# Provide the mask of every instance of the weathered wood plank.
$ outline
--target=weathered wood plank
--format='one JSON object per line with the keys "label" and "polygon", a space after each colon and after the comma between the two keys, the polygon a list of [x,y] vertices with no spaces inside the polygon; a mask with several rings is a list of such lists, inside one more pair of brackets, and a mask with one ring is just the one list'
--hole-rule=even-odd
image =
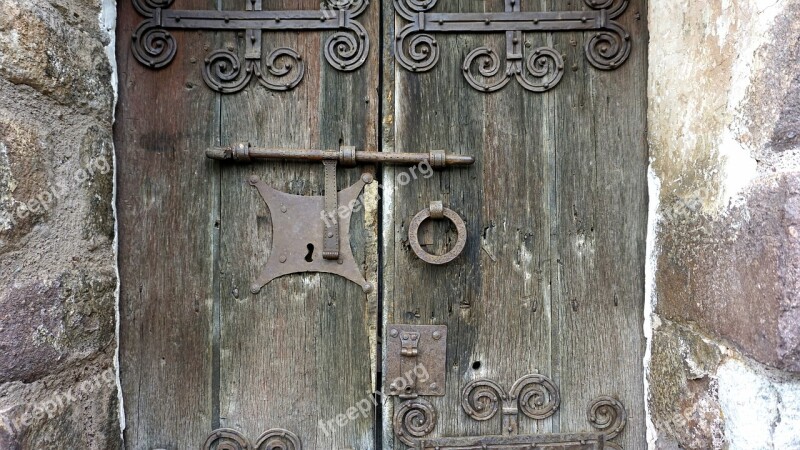
{"label": "weathered wood plank", "polygon": [[[545,94],[532,94],[513,82],[495,94],[482,94],[467,86],[460,69],[466,53],[483,44],[505,53],[503,36],[437,36],[442,59],[430,73],[412,74],[386,60],[385,67],[392,67],[392,83],[384,83],[384,98],[393,100],[385,109],[384,148],[394,150],[445,148],[476,155],[476,166],[463,171],[446,172],[404,186],[392,181],[399,171],[384,171],[387,199],[384,206],[384,323],[448,324],[448,395],[432,401],[440,413],[435,435],[458,436],[501,433],[500,417],[478,424],[461,411],[461,388],[475,378],[490,378],[508,389],[520,376],[537,371],[553,378],[562,390],[562,407],[558,414],[548,421],[521,420],[521,433],[593,431],[585,415],[589,401],[603,394],[619,396],[630,412],[630,421],[620,441],[628,449],[645,448],[642,386],[643,246],[646,218],[646,170],[645,119],[646,29],[632,18],[645,7],[643,1],[633,1],[625,17],[634,38],[635,53],[622,69],[604,74],[589,66],[582,50],[587,34],[525,35],[525,50],[549,43],[564,54],[567,70],[559,87]],[[428,201],[441,198],[466,219],[471,237],[462,258],[444,267],[425,266],[408,248],[406,224]],[[502,11],[503,2],[438,1],[437,11]],[[577,9],[584,3],[549,1],[522,3],[525,10]],[[390,406],[383,418],[386,448],[406,448],[393,437]],[[432,251],[443,251],[444,228],[434,228]],[[391,6],[383,8],[387,23],[393,21]]]}
{"label": "weathered wood plank", "polygon": [[[257,193],[246,181],[253,173],[276,189],[299,195],[323,195],[322,164],[265,164],[245,166],[222,166],[222,220],[220,266],[221,275],[220,368],[221,425],[239,429],[253,440],[266,429],[280,427],[296,433],[307,449],[375,449],[374,408],[339,427],[335,419],[370,396],[375,381],[375,331],[377,319],[377,294],[365,295],[358,285],[329,274],[291,275],[272,281],[257,295],[249,294],[249,285],[268,260],[272,233],[271,213]],[[306,77],[294,91],[274,94],[255,84],[240,94],[222,99],[222,144],[244,141],[257,145],[296,148],[338,149],[340,143],[370,150],[377,150],[377,99],[379,63],[375,39],[379,25],[378,5],[372,5],[359,18],[373,40],[369,61],[357,71],[345,73],[332,69],[323,56],[323,45],[329,33],[271,33],[264,37],[265,53],[283,45],[298,50],[306,66]],[[366,277],[376,283],[375,262],[366,255],[377,254],[374,205],[366,214],[373,228],[365,228],[364,210],[353,215],[351,229],[352,249],[361,266],[371,266],[373,272]],[[265,9],[320,9],[319,0],[269,2]],[[343,169],[338,181],[340,189],[355,181],[362,172],[358,169]],[[242,9],[244,1],[225,3],[225,9]],[[225,44],[241,48],[243,41],[230,38]],[[297,242],[302,251],[307,243]]]}
{"label": "weathered wood plank", "polygon": [[[133,58],[130,49],[130,36],[141,20],[128,0],[119,4],[118,54],[120,81],[120,98],[115,136],[118,166],[119,253],[121,285],[120,308],[120,362],[126,421],[125,440],[128,449],[195,449],[200,447],[212,424],[211,355],[212,306],[217,282],[213,262],[217,238],[219,199],[218,168],[204,159],[203,148],[218,143],[218,97],[204,87],[197,61],[202,61],[211,37],[195,33],[175,33],[179,51],[172,65],[161,71],[148,70]],[[190,8],[213,8],[213,2],[204,0],[178,0],[175,6]]]}

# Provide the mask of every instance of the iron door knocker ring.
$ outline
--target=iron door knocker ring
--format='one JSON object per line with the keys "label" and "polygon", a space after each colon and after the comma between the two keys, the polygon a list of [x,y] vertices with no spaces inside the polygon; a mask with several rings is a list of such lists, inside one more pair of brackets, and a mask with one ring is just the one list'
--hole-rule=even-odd
{"label": "iron door knocker ring", "polygon": [[[422,260],[430,264],[437,265],[441,265],[449,263],[459,256],[465,246],[467,238],[466,226],[463,220],[457,213],[450,209],[444,207],[441,201],[431,202],[430,207],[422,210],[413,218],[409,226],[409,240],[411,247],[416,255]],[[436,220],[445,218],[449,220],[456,226],[457,234],[457,240],[453,249],[442,255],[434,255],[424,250],[421,246],[419,240],[419,230],[421,223],[430,218]]]}

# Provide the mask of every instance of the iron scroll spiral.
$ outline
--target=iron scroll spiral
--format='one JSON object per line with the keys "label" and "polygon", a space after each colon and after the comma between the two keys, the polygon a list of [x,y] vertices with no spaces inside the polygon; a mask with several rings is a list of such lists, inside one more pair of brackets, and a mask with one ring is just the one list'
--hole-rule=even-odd
{"label": "iron scroll spiral", "polygon": [[349,21],[344,30],[337,31],[331,36],[327,40],[324,47],[324,53],[326,58],[330,65],[339,70],[344,71],[352,71],[362,66],[366,61],[367,56],[369,52],[369,42],[365,28],[359,23],[355,21]]}
{"label": "iron scroll spiral", "polygon": [[560,408],[560,396],[559,391],[553,381],[544,376],[536,374],[532,374],[519,379],[512,388],[510,394],[512,400],[516,400],[521,411],[527,416],[533,419],[542,420],[552,416]]}
{"label": "iron scroll spiral", "polygon": [[254,450],[302,450],[302,446],[298,437],[293,433],[283,429],[273,429],[265,432],[258,438],[254,447]]}
{"label": "iron scroll spiral", "polygon": [[425,436],[431,433],[435,427],[437,422],[437,416],[436,411],[432,404],[421,398],[409,400],[399,405],[394,418],[394,428],[395,434],[402,442],[411,447],[415,445],[414,440]]}
{"label": "iron scroll spiral", "polygon": [[596,68],[602,70],[613,70],[621,66],[629,58],[631,51],[631,37],[623,28],[611,20],[603,30],[595,34],[586,44],[585,50],[587,59]]}
{"label": "iron scroll spiral", "polygon": [[587,413],[588,419],[592,427],[604,433],[607,440],[611,440],[618,436],[625,428],[627,421],[627,413],[624,407],[620,401],[614,398],[607,396],[603,396],[594,400],[589,406]]}
{"label": "iron scroll spiral", "polygon": [[208,437],[202,447],[202,450],[251,450],[250,444],[247,438],[242,435],[239,431],[227,428],[224,428],[213,431]]}
{"label": "iron scroll spiral", "polygon": [[466,385],[462,392],[462,407],[467,415],[476,420],[481,421],[485,421],[490,419],[495,416],[502,404],[508,399],[508,395],[503,388],[493,381],[485,379],[479,379],[471,382]]}
{"label": "iron scroll spiral", "polygon": [[151,20],[145,21],[137,28],[132,37],[133,42],[132,47],[132,51],[135,58],[141,63],[153,69],[159,69],[168,66],[173,60],[177,52],[177,47],[175,39],[169,32],[159,27]]}
{"label": "iron scroll spiral", "polygon": [[228,50],[216,50],[207,56],[205,60],[205,66],[202,74],[205,82],[211,89],[221,93],[226,93],[237,92],[243,89],[251,80],[253,73],[252,67],[243,67],[238,55]]}

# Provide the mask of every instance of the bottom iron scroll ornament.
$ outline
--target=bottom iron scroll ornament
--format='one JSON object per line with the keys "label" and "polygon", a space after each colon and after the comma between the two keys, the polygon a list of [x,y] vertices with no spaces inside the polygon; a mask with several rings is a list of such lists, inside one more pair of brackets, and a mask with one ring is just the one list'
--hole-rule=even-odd
{"label": "bottom iron scroll ornament", "polygon": [[550,378],[537,374],[529,374],[517,380],[508,392],[494,380],[478,379],[467,384],[462,390],[461,407],[467,415],[476,421],[488,421],[502,411],[502,434],[486,436],[425,438],[436,425],[436,410],[424,399],[415,399],[400,404],[394,419],[395,434],[403,443],[417,450],[457,450],[470,449],[495,450],[529,450],[533,448],[556,448],[560,450],[589,450],[622,449],[616,442],[610,442],[622,433],[627,423],[627,412],[620,401],[610,396],[601,396],[591,402],[587,410],[587,419],[595,432],[559,434],[554,433],[529,435],[519,434],[519,417],[521,413],[534,420],[544,420],[554,415],[560,409],[561,399],[559,389]]}
{"label": "bottom iron scroll ornament", "polygon": [[[248,182],[256,188],[268,207],[271,215],[273,228],[272,249],[266,265],[251,287],[251,292],[256,295],[266,284],[279,277],[290,274],[308,272],[330,273],[341,276],[359,285],[366,294],[373,290],[372,284],[366,281],[355,260],[350,245],[350,220],[339,220],[340,256],[333,260],[323,258],[321,253],[324,246],[326,220],[336,221],[338,217],[321,217],[321,212],[326,211],[323,196],[303,196],[288,194],[272,188],[255,176],[251,176]],[[338,193],[338,203],[341,208],[348,208],[355,203],[365,186],[374,182],[371,174],[365,173],[356,183]]]}
{"label": "bottom iron scroll ornament", "polygon": [[223,428],[211,432],[200,450],[302,450],[302,446],[298,437],[292,432],[282,429],[272,429],[265,432],[257,439],[254,446],[243,434],[236,430],[228,428]]}

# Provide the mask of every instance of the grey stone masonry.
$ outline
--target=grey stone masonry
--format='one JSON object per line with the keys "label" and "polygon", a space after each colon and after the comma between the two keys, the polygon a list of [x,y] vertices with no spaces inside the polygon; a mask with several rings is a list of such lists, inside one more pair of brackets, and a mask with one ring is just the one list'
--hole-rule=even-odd
{"label": "grey stone masonry", "polygon": [[89,0],[0,0],[0,449],[114,449],[121,448],[118,397],[114,359],[116,348],[115,328],[116,278],[114,249],[113,182],[113,137],[114,78],[106,47],[112,45],[113,32],[101,23],[102,2]]}

